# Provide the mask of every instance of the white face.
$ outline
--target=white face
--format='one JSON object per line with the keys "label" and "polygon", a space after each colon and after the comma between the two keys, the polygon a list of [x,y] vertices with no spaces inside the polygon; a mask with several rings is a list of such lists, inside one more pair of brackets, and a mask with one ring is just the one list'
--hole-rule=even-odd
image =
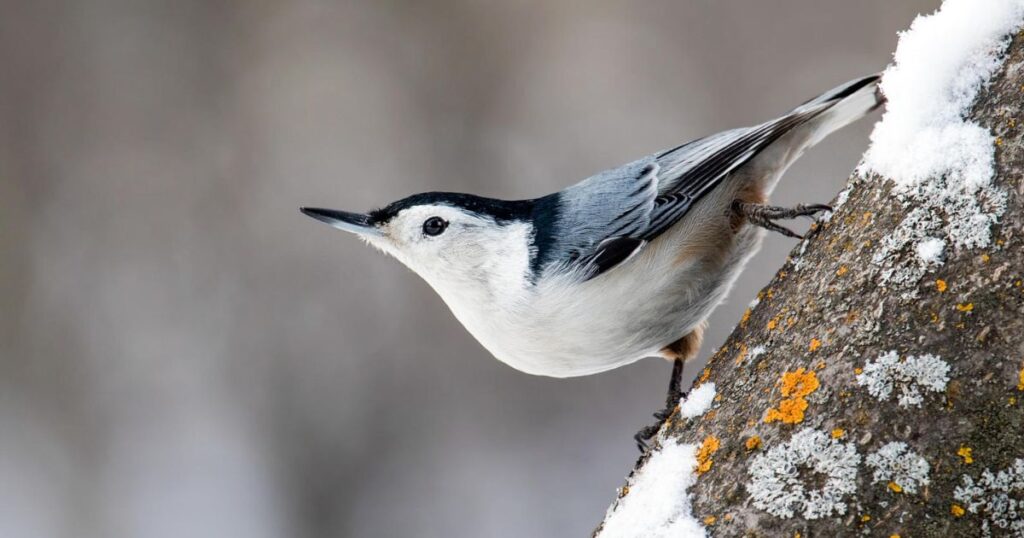
{"label": "white face", "polygon": [[525,288],[529,261],[529,247],[530,225],[521,222],[500,224],[489,218],[443,204],[413,206],[402,210],[389,221],[379,227],[381,234],[363,236],[369,243],[394,256],[426,280],[454,307],[453,301],[467,300],[491,302],[514,299]]}

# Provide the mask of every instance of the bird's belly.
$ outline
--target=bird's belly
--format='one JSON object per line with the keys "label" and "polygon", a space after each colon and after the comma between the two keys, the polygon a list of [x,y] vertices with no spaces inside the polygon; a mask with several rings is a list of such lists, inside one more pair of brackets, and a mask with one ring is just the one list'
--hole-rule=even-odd
{"label": "bird's belly", "polygon": [[[626,365],[643,358],[656,355],[658,351],[691,331],[706,318],[723,299],[746,261],[756,251],[761,235],[759,230],[745,227],[738,233],[719,235],[724,241],[716,252],[692,249],[689,242],[694,236],[691,231],[679,226],[663,236],[630,261],[582,284],[557,277],[545,281],[516,309],[499,309],[486,314],[461,315],[454,304],[452,309],[470,332],[499,360],[525,373],[555,377],[570,377],[594,374]],[[479,309],[478,305],[466,305],[467,310]]]}
{"label": "bird's belly", "polygon": [[623,266],[570,291],[543,294],[543,299],[535,300],[526,314],[510,319],[500,334],[477,335],[478,339],[500,360],[519,370],[532,374],[556,377],[569,377],[593,374],[623,366],[643,358],[656,355],[658,351],[693,330],[721,301],[732,282],[731,268],[725,268],[713,275],[701,274],[699,268],[682,266],[666,269],[662,264],[639,264],[635,267]]}

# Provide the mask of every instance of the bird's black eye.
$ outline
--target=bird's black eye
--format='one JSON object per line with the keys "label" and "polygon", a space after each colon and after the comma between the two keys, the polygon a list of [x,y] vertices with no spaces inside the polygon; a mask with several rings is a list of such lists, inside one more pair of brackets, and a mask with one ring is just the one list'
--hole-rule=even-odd
{"label": "bird's black eye", "polygon": [[429,236],[437,236],[444,232],[449,223],[442,218],[435,216],[426,220],[423,225],[423,233]]}

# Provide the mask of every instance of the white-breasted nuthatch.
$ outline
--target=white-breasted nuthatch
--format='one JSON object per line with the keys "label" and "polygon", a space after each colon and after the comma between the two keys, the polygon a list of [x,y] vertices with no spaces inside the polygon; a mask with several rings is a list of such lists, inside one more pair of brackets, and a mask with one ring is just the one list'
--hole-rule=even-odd
{"label": "white-breasted nuthatch", "polygon": [[809,101],[782,117],[751,127],[734,129],[705,137],[598,174],[560,191],[534,200],[504,201],[466,194],[435,192],[414,195],[366,214],[302,207],[304,214],[356,235],[405,264],[428,282],[472,335],[500,361],[529,374],[564,377],[595,374],[657,354],[675,361],[670,399],[678,399],[678,378],[683,362],[697,354],[706,318],[724,298],[743,267],[759,247],[765,228],[796,236],[773,220],[811,215],[830,209],[823,205],[798,206],[790,209],[764,205],[781,175],[811,145],[883,104],[876,74],[848,82]]}

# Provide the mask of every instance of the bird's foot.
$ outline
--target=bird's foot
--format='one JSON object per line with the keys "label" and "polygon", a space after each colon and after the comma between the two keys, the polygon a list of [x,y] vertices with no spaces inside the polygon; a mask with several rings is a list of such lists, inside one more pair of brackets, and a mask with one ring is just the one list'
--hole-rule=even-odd
{"label": "bird's foot", "polygon": [[666,397],[665,408],[654,413],[653,416],[658,422],[647,426],[638,431],[634,436],[638,449],[643,453],[648,452],[651,448],[648,442],[656,436],[665,422],[673,413],[684,393],[681,389],[681,381],[684,359],[675,359],[673,363],[673,368],[668,391]]}
{"label": "bird's foot", "polygon": [[800,204],[791,208],[752,203],[745,203],[737,200],[733,202],[732,209],[735,213],[747,219],[751,224],[795,238],[803,239],[803,236],[773,221],[779,219],[792,219],[803,216],[812,217],[824,212],[831,212],[834,208],[825,204]]}

